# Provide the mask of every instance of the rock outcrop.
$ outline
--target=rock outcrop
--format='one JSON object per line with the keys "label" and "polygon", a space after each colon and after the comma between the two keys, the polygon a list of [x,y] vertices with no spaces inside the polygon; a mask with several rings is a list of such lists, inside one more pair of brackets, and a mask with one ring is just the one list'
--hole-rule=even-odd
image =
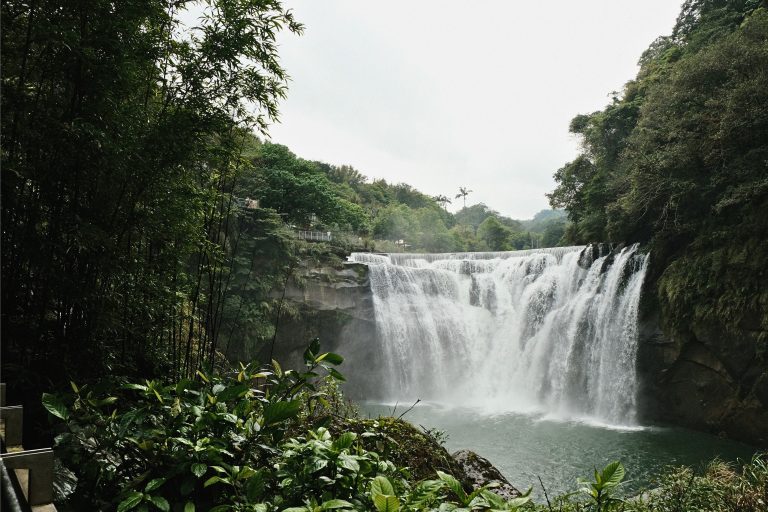
{"label": "rock outcrop", "polygon": [[730,437],[763,447],[768,446],[768,369],[758,351],[768,333],[745,325],[739,332],[727,332],[715,326],[690,325],[687,334],[666,335],[661,328],[658,312],[653,311],[641,320],[638,368],[642,381],[641,399],[642,415],[646,419],[667,422]]}
{"label": "rock outcrop", "polygon": [[[375,334],[373,306],[369,283],[367,265],[345,262],[335,266],[319,266],[307,265],[298,273],[298,277],[289,281],[284,292],[285,306],[278,325],[274,356],[289,367],[301,367],[302,355],[311,339],[320,338],[322,351],[336,351],[348,340],[355,340],[361,344],[374,345],[372,338]],[[267,360],[271,346],[263,346],[258,359]],[[283,296],[283,290],[277,290],[272,293],[277,297]]]}
{"label": "rock outcrop", "polygon": [[493,484],[493,492],[508,500],[521,496],[523,494],[509,483],[509,482],[491,462],[471,450],[460,450],[452,454],[452,456],[459,466],[462,474],[467,482],[475,489],[488,484]]}

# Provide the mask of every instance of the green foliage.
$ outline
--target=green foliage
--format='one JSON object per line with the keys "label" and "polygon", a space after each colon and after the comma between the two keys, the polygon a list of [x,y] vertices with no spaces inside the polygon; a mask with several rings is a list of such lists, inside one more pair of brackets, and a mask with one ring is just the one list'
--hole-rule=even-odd
{"label": "green foliage", "polygon": [[594,481],[579,480],[580,485],[579,492],[587,496],[590,509],[596,512],[607,512],[615,509],[624,502],[615,496],[616,490],[623,480],[625,473],[623,465],[617,461],[609,463],[602,471],[594,470]]}
{"label": "green foliage", "polygon": [[537,510],[545,511],[558,510],[566,512],[574,512],[588,510],[622,510],[628,512],[678,512],[689,511],[712,512],[763,512],[768,502],[768,467],[765,454],[757,454],[737,471],[732,465],[716,460],[712,462],[700,473],[689,467],[669,467],[658,475],[653,488],[634,497],[619,499],[616,492],[624,475],[619,463],[615,462],[596,472],[594,482],[582,481],[580,492],[553,497],[546,506],[538,505]]}
{"label": "green foliage", "polygon": [[485,242],[491,251],[502,251],[509,249],[509,241],[512,235],[511,229],[504,225],[494,216],[488,216],[479,226],[477,232],[478,237]]}
{"label": "green foliage", "polygon": [[298,158],[284,146],[275,144],[265,143],[260,145],[257,154],[253,156],[254,170],[254,177],[247,185],[241,188],[243,194],[260,199],[262,207],[270,208],[283,215],[286,221],[308,227],[313,214],[323,224],[356,231],[367,231],[367,218],[361,207],[344,198],[323,171],[322,164]]}
{"label": "green foliage", "polygon": [[763,456],[758,455],[738,473],[724,463],[715,462],[699,477],[687,468],[673,468],[659,477],[658,488],[640,498],[621,499],[617,493],[625,473],[620,463],[614,462],[594,474],[594,481],[580,481],[580,491],[556,497],[546,506],[533,504],[528,493],[508,501],[493,493],[493,484],[473,489],[465,487],[456,477],[427,463],[433,469],[418,469],[415,457],[435,457],[435,453],[413,454],[428,445],[413,437],[425,435],[398,419],[360,420],[344,416],[341,409],[331,404],[341,399],[333,387],[318,387],[319,369],[326,370],[332,381],[339,380],[332,365],[342,362],[341,355],[322,353],[315,339],[304,353],[306,371],[283,370],[276,362],[264,369],[249,364],[223,376],[198,372],[195,380],[183,379],[171,385],[149,380],[142,383],[105,383],[96,387],[71,385],[75,394],[63,398],[43,397],[56,418],[67,418],[66,431],[57,438],[57,452],[67,465],[77,470],[79,480],[75,496],[67,504],[75,509],[160,510],[306,511],[343,510],[377,511],[528,510],[594,510],[659,511],[688,510],[757,512],[763,510],[768,482],[768,467]]}
{"label": "green foliage", "polygon": [[[382,454],[411,451],[415,445],[401,445],[377,422],[365,423],[362,432],[344,431],[334,437],[326,427],[311,424],[326,423],[331,417],[316,411],[332,412],[328,388],[317,387],[320,368],[335,380],[343,378],[333,367],[344,359],[335,353],[320,353],[319,341],[314,340],[304,353],[305,371],[283,370],[277,362],[263,369],[251,364],[223,376],[198,371],[195,379],[183,379],[171,385],[149,380],[142,383],[105,382],[96,387],[71,385],[75,394],[66,397],[44,396],[44,401],[53,416],[66,420],[66,431],[57,437],[57,451],[67,465],[76,470],[79,480],[76,494],[68,504],[75,508],[131,510],[334,510],[423,510],[440,504],[444,511],[466,506],[474,510],[496,509],[513,510],[530,501],[526,498],[506,502],[484,487],[467,494],[456,478],[439,471],[436,479],[413,483],[406,467],[398,467]],[[448,499],[451,493],[459,502]]]}
{"label": "green foliage", "polygon": [[180,26],[181,15],[194,2],[85,0],[81,2],[23,1],[2,2],[2,162],[2,295],[3,311],[3,363],[6,376],[31,394],[24,402],[30,407],[50,381],[65,385],[70,376],[81,381],[112,374],[154,375],[167,372],[188,373],[203,363],[214,364],[236,231],[234,185],[247,165],[243,155],[251,147],[251,130],[262,132],[277,115],[277,102],[284,96],[287,76],[277,57],[276,37],[281,30],[301,32],[302,27],[278,1],[206,1],[195,29],[185,33]]}
{"label": "green foliage", "polygon": [[[189,502],[204,509],[225,503],[233,510],[245,510],[281,489],[279,475],[268,463],[280,452],[285,462],[291,460],[290,450],[279,451],[287,432],[296,428],[301,412],[326,396],[315,385],[318,368],[336,376],[333,366],[343,360],[333,353],[319,353],[319,345],[314,341],[305,354],[306,371],[283,370],[276,362],[267,369],[245,364],[237,371],[222,377],[198,372],[196,380],[183,379],[174,384],[164,384],[157,381],[111,385],[73,387],[75,394],[65,399],[44,398],[55,416],[67,419],[67,431],[56,438],[57,450],[67,465],[76,470],[79,478],[77,503],[105,507],[110,504],[127,511],[148,502],[161,509],[166,503],[178,509]],[[334,446],[338,450],[349,448],[352,439],[342,437]]]}
{"label": "green foliage", "polygon": [[693,328],[715,326],[719,332],[768,329],[768,293],[756,282],[764,282],[768,227],[764,213],[768,205],[768,142],[768,78],[763,71],[768,67],[768,12],[765,1],[686,0],[672,35],[657,39],[641,58],[639,75],[604,110],[573,118],[570,131],[582,138],[583,153],[555,173],[557,187],[549,196],[552,206],[566,208],[573,224],[563,232],[569,243],[600,241],[648,243],[654,255],[651,274],[666,325],[685,335]]}
{"label": "green foliage", "polygon": [[693,510],[705,512],[756,512],[765,510],[768,500],[768,465],[765,454],[757,454],[737,471],[732,465],[716,460],[707,465],[701,474],[688,467],[669,468],[658,476],[656,488],[641,499],[627,501],[627,510],[640,512],[653,511],[682,511]]}
{"label": "green foliage", "polygon": [[479,203],[468,207],[464,207],[455,214],[456,223],[470,226],[475,232],[481,223],[487,218],[493,216],[500,217],[499,213],[482,203]]}
{"label": "green foliage", "polygon": [[236,218],[237,234],[233,248],[226,293],[223,300],[221,316],[220,350],[231,360],[251,360],[264,344],[271,340],[275,331],[275,322],[281,302],[272,295],[273,290],[282,288],[288,278],[292,277],[301,255],[296,239],[278,215],[266,209],[241,209]]}

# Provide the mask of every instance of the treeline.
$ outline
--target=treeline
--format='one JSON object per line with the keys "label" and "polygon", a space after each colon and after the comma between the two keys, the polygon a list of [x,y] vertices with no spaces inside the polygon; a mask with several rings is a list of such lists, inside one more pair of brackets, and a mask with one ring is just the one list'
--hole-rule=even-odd
{"label": "treeline", "polygon": [[507,217],[481,203],[464,207],[455,214],[448,212],[446,207],[450,200],[445,196],[429,196],[404,183],[392,184],[383,179],[371,180],[351,166],[338,166],[299,158],[284,146],[260,141],[254,137],[251,143],[251,159],[255,169],[253,176],[242,181],[237,191],[240,196],[258,199],[260,207],[273,209],[288,223],[298,227],[347,233],[357,240],[356,249],[387,251],[400,250],[436,252],[511,250],[555,246],[561,242],[567,221],[563,211],[544,210],[528,221],[518,221]]}
{"label": "treeline", "polygon": [[604,110],[574,117],[569,130],[582,139],[582,153],[555,173],[557,187],[549,196],[552,206],[567,209],[571,222],[566,234],[567,240],[578,244],[592,241],[645,242],[652,250],[653,278],[665,323],[684,334],[707,327],[760,334],[764,341],[768,330],[768,214],[768,26],[768,11],[764,0],[686,0],[671,36],[659,37],[640,58],[640,72]]}

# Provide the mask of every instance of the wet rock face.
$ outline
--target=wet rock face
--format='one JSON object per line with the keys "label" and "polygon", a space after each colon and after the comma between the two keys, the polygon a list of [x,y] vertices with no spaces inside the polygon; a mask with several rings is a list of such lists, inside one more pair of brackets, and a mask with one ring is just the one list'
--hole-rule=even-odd
{"label": "wet rock face", "polygon": [[[615,247],[613,245],[605,243],[594,243],[586,246],[580,254],[578,262],[579,266],[587,270],[591,267],[592,263],[599,258],[607,255],[611,256],[608,260],[613,261],[613,256],[624,246],[622,245]],[[601,271],[605,271],[605,265],[604,267]],[[607,266],[611,265],[607,262]]]}
{"label": "wet rock face", "polygon": [[[373,346],[375,330],[372,298],[366,265],[355,263],[345,263],[339,267],[321,266],[306,266],[299,274],[299,279],[290,281],[285,290],[286,310],[292,311],[282,315],[279,324],[273,357],[288,367],[301,368],[303,363],[302,355],[310,340],[316,337],[320,338],[322,351],[338,351],[345,342],[353,340],[357,344]],[[269,346],[264,346],[259,355],[259,360],[268,360]],[[275,290],[272,295],[280,298],[284,290]]]}
{"label": "wet rock face", "polygon": [[372,305],[369,289],[368,271],[367,266],[357,263],[344,263],[341,268],[320,267],[316,268],[310,267],[305,269],[300,275],[301,285],[294,281],[289,284],[286,290],[286,299],[298,303],[304,304],[317,311],[345,311],[352,315],[367,316]]}
{"label": "wet rock face", "polygon": [[457,462],[461,469],[467,482],[471,484],[474,489],[494,482],[499,485],[493,488],[492,491],[507,500],[521,496],[523,494],[509,483],[509,482],[491,462],[474,452],[469,450],[461,450],[452,454],[453,459]]}
{"label": "wet rock face", "polygon": [[691,325],[687,334],[679,334],[673,337],[666,335],[660,327],[658,312],[653,312],[641,321],[638,360],[638,372],[642,377],[641,404],[643,408],[642,415],[645,419],[668,422],[723,435],[762,447],[768,446],[768,367],[757,350],[760,345],[761,330],[745,328],[739,332],[727,332],[715,326]]}

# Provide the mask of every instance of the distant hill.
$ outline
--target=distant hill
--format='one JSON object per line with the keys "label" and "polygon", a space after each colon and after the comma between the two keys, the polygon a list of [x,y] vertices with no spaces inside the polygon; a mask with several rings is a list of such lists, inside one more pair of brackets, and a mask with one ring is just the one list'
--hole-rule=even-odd
{"label": "distant hill", "polygon": [[567,220],[567,211],[558,209],[558,210],[547,209],[540,211],[534,215],[533,219],[519,221],[523,228],[529,231],[540,233],[543,233],[547,227],[553,222],[560,222],[565,223]]}

